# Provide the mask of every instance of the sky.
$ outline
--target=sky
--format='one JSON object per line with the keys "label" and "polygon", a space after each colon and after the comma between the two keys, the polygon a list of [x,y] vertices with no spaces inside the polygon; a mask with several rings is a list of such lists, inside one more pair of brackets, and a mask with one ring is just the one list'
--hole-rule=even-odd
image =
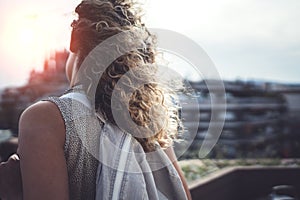
{"label": "sky", "polygon": [[[144,18],[148,27],[168,29],[183,34],[198,43],[206,52],[213,61],[221,77],[226,80],[252,80],[275,81],[287,83],[300,83],[300,0],[294,0],[188,0],[184,1],[174,0],[143,0],[145,13]],[[70,0],[66,1],[54,0],[50,1],[36,0],[0,0],[0,87],[24,84],[27,80],[31,69],[41,70],[44,58],[56,49],[69,48],[70,23],[76,18],[73,12],[74,8],[80,1]],[[184,75],[193,74],[187,70]]]}

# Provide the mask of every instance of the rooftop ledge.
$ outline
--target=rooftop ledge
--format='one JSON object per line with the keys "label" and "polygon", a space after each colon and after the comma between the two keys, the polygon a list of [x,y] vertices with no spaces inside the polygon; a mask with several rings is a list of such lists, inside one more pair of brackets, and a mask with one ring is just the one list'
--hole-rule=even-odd
{"label": "rooftop ledge", "polygon": [[200,199],[211,200],[259,200],[267,199],[268,195],[272,192],[272,187],[279,185],[291,185],[295,187],[298,198],[300,195],[300,167],[296,166],[238,166],[236,167],[227,167],[210,174],[198,180],[189,183],[189,187],[194,200]]}

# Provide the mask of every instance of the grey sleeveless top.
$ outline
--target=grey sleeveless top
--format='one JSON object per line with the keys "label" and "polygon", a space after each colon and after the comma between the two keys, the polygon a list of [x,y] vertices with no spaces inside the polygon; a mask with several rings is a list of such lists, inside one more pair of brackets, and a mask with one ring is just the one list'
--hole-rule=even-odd
{"label": "grey sleeveless top", "polygon": [[61,97],[51,97],[46,100],[54,103],[58,107],[65,122],[66,136],[64,150],[67,166],[69,182],[69,194],[70,200],[123,199],[152,199],[150,200],[167,199],[182,200],[187,199],[182,183],[177,172],[172,164],[163,151],[159,148],[155,154],[146,154],[139,143],[129,134],[121,131],[116,127],[108,123],[104,123],[96,117],[94,113],[82,102],[69,98]]}
{"label": "grey sleeveless top", "polygon": [[[97,159],[91,154],[87,148],[83,145],[82,138],[88,138],[92,147],[93,148],[97,148],[99,135],[95,134],[100,132],[101,126],[97,118],[92,118],[86,119],[86,113],[91,112],[85,106],[78,102],[78,104],[71,99],[65,98],[51,97],[45,100],[52,102],[57,105],[60,111],[65,124],[66,134],[64,149],[65,159],[66,159],[68,175],[69,187],[69,196],[70,200],[95,200],[95,192],[96,178],[97,168],[99,163]],[[81,126],[83,131],[77,129]],[[85,118],[83,121],[79,120]],[[75,123],[80,123],[76,125]]]}

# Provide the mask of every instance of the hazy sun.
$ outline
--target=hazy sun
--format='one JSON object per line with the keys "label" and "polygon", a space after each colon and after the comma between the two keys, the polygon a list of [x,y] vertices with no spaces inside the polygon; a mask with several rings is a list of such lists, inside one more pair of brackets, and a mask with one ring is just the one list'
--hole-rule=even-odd
{"label": "hazy sun", "polygon": [[42,14],[30,13],[18,13],[18,14],[11,16],[8,23],[5,24],[4,31],[4,45],[7,52],[9,53],[10,57],[16,59],[20,63],[19,67],[31,69],[33,68],[38,69],[42,69],[44,59],[56,50],[68,47],[68,43],[70,32],[70,22],[71,20],[63,18],[63,16],[56,14],[48,14],[40,13]]}
{"label": "hazy sun", "polygon": [[35,34],[34,30],[30,29],[25,29],[20,31],[19,39],[20,45],[24,46],[25,47],[29,47],[34,44]]}

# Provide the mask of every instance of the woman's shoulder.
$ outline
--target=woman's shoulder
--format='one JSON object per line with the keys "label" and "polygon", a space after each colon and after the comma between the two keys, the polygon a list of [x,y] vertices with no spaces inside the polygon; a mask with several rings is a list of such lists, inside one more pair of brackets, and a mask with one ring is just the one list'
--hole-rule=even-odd
{"label": "woman's shoulder", "polygon": [[[58,109],[56,105],[49,101],[39,101],[35,103],[27,108],[22,114],[22,116],[26,116],[28,115],[30,116],[34,114],[39,114],[41,112],[46,111],[51,112],[48,114],[54,114]],[[42,115],[46,117],[49,115]]]}
{"label": "woman's shoulder", "polygon": [[26,109],[22,114],[19,121],[19,134],[21,140],[25,133],[27,137],[33,137],[37,139],[40,138],[43,140],[46,138],[54,138],[59,143],[64,144],[65,136],[65,127],[63,119],[60,111],[58,107],[53,103],[49,101],[39,101]]}
{"label": "woman's shoulder", "polygon": [[18,153],[20,157],[20,165],[22,173],[24,199],[68,199],[68,183],[67,168],[64,153],[65,132],[64,123],[59,110],[56,105],[48,101],[42,101],[34,104],[25,110],[21,116],[19,124],[19,142]]}

